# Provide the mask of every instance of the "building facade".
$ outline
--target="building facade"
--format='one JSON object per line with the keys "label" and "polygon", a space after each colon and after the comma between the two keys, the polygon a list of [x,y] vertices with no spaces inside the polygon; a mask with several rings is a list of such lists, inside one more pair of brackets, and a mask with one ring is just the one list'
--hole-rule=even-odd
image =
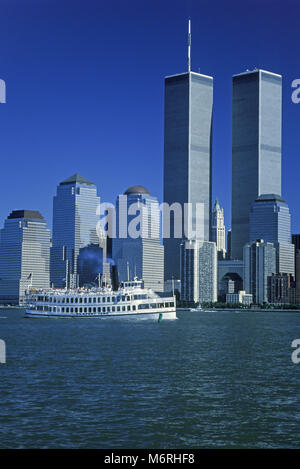
{"label": "building facade", "polygon": [[[211,196],[212,134],[213,84],[213,78],[193,72],[189,72],[165,78],[164,136],[164,202],[167,206],[163,213],[164,219],[164,228],[170,220],[170,235],[164,233],[165,261],[165,279],[180,278],[180,246],[183,239],[203,239],[208,241],[210,237],[211,205]],[[169,211],[173,204],[179,205],[179,212]],[[186,206],[186,224],[183,215]],[[173,225],[180,229],[181,233],[177,232]]]}
{"label": "building facade", "polygon": [[113,260],[117,265],[120,281],[129,280],[133,280],[135,276],[143,280],[146,288],[150,288],[155,291],[160,292],[164,291],[164,248],[161,242],[161,229],[160,208],[157,198],[151,195],[145,187],[141,186],[132,186],[122,195],[118,196],[116,206],[116,236],[112,241],[112,254]]}
{"label": "building facade", "polygon": [[291,242],[291,218],[288,206],[281,196],[274,194],[263,194],[256,199],[252,204],[250,214],[249,239],[250,243],[260,239],[274,244],[277,254],[277,260],[276,269],[277,273],[288,274],[294,276],[295,272],[295,250],[294,246]]}
{"label": "building facade", "polygon": [[296,304],[300,304],[300,234],[293,234],[292,237],[292,243],[294,244],[295,250],[295,297],[296,295],[295,302]]}
{"label": "building facade", "polygon": [[231,259],[242,259],[244,245],[249,242],[249,215],[252,203],[260,194],[276,194],[281,195],[281,149],[282,117],[282,76],[273,73],[258,69],[233,76],[232,144],[232,210]]}
{"label": "building facade", "polygon": [[99,215],[100,199],[97,195],[97,188],[92,182],[78,174],[74,175],[60,183],[57,188],[57,192],[53,200],[53,227],[50,270],[50,280],[54,287],[75,287],[79,285],[78,270],[78,257],[80,249],[91,244],[99,245],[99,238],[97,232],[97,226],[99,222]]}
{"label": "building facade", "polygon": [[237,304],[241,304],[245,306],[250,306],[253,302],[253,295],[251,294],[247,294],[245,291],[241,290],[236,293],[230,293],[226,294],[226,303]]}
{"label": "building facade", "polygon": [[44,288],[46,289],[50,287],[49,271],[50,253],[50,231],[47,227],[46,222],[42,216],[38,211],[28,210],[17,210],[11,212],[5,221],[4,226],[0,233],[0,302],[7,304],[23,304],[25,300],[25,291],[31,288]]}
{"label": "building facade", "polygon": [[224,221],[224,210],[220,206],[218,200],[216,200],[212,213],[211,228],[211,241],[216,243],[218,254],[218,259],[225,259],[226,255],[226,242],[225,244],[226,233]]}
{"label": "building facade", "polygon": [[217,302],[217,250],[215,242],[192,240],[188,241],[184,241],[181,245],[181,299],[184,303],[189,304],[208,302]]}
{"label": "building facade", "polygon": [[248,294],[252,294],[254,303],[259,304],[268,303],[268,277],[269,277],[276,273],[276,250],[273,243],[266,242],[263,240],[257,240],[256,242],[250,243],[244,246],[243,254],[244,258],[244,280],[243,278],[244,289]]}

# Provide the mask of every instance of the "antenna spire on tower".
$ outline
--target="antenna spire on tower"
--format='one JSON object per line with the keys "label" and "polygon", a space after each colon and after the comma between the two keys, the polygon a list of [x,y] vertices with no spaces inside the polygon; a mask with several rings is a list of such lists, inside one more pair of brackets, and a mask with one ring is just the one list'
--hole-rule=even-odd
{"label": "antenna spire on tower", "polygon": [[188,25],[188,71],[190,74],[191,70],[191,21],[189,18]]}

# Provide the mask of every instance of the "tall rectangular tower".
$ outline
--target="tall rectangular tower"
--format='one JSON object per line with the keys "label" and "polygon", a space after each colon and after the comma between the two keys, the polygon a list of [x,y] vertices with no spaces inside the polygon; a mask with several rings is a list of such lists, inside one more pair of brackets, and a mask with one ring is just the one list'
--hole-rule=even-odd
{"label": "tall rectangular tower", "polygon": [[99,219],[99,213],[100,199],[97,195],[97,188],[92,182],[76,173],[69,178],[61,182],[57,188],[57,193],[53,200],[53,231],[50,264],[50,279],[54,287],[62,287],[66,285],[70,287],[75,287],[78,283],[78,271],[77,267],[78,257],[80,249],[90,245],[99,245],[99,238],[97,232],[97,226]]}
{"label": "tall rectangular tower", "polygon": [[[175,203],[179,203],[184,214],[184,204],[190,203],[189,217],[193,229],[196,230],[196,223],[203,225],[201,238],[209,241],[210,233],[211,201],[211,168],[212,150],[211,146],[212,134],[213,82],[212,77],[188,71],[189,72],[165,78],[164,143],[164,203],[171,205]],[[164,237],[165,255],[165,279],[180,279],[180,245],[182,240],[187,238],[183,218],[181,218],[182,234],[181,239],[174,236],[173,222],[179,220],[171,211],[170,237]],[[203,211],[196,214],[196,203],[203,204]],[[166,222],[166,211],[164,211],[164,225]]]}
{"label": "tall rectangular tower", "polygon": [[281,143],[282,121],[282,76],[262,70],[254,70],[233,76],[232,142],[232,214],[231,259],[243,259],[243,246],[249,242],[249,215],[252,203],[261,194],[272,194],[281,195]]}

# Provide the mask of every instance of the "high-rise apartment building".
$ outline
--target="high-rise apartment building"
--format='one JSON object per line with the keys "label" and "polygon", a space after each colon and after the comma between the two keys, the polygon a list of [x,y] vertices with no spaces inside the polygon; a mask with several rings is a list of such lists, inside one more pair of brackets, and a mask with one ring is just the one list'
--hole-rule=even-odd
{"label": "high-rise apartment building", "polygon": [[226,251],[225,242],[226,233],[224,221],[224,210],[220,206],[218,200],[216,200],[212,213],[211,230],[211,241],[216,243],[218,254],[219,259],[224,259],[226,255]]}
{"label": "high-rise apartment building", "polygon": [[16,210],[11,212],[5,221],[4,226],[0,233],[0,302],[10,304],[23,304],[25,300],[25,292],[30,288],[49,288],[50,233],[43,216],[37,211],[31,210]]}
{"label": "high-rise apartment building", "polygon": [[282,111],[282,76],[267,71],[255,69],[233,76],[232,144],[232,210],[231,259],[242,259],[244,245],[249,242],[249,215],[252,203],[260,194],[276,194],[281,195],[281,155]]}
{"label": "high-rise apartment building", "polygon": [[158,292],[164,291],[164,248],[161,242],[161,230],[160,209],[158,201],[156,197],[152,196],[146,188],[142,186],[132,186],[122,195],[118,196],[116,207],[116,237],[112,239],[112,254],[113,260],[117,265],[119,277],[119,281],[132,280],[136,276],[144,281],[144,286]]}
{"label": "high-rise apartment building", "polygon": [[217,250],[215,242],[192,240],[184,241],[181,245],[181,300],[187,303],[192,303],[213,302],[217,301]]}
{"label": "high-rise apartment building", "polygon": [[[182,214],[171,211],[170,222],[171,227],[170,236],[164,237],[165,257],[165,280],[173,278],[180,279],[180,246],[183,239],[197,238],[206,240],[210,240],[211,199],[212,120],[213,98],[213,77],[191,72],[189,59],[187,73],[165,77],[164,127],[164,203],[168,204],[169,208],[174,204],[178,203]],[[169,218],[169,210],[165,209],[163,214],[165,227]],[[173,227],[174,222],[181,230],[181,236]],[[186,206],[186,223],[184,223],[183,214]],[[194,235],[188,230],[187,226],[193,231]]]}
{"label": "high-rise apartment building", "polygon": [[74,175],[60,183],[57,188],[57,193],[54,197],[53,202],[53,229],[51,255],[50,274],[51,283],[56,287],[63,287],[66,285],[73,287],[79,285],[77,262],[80,249],[91,244],[99,245],[99,238],[97,234],[97,224],[99,221],[99,211],[100,199],[97,195],[97,188],[92,182],[78,174]]}

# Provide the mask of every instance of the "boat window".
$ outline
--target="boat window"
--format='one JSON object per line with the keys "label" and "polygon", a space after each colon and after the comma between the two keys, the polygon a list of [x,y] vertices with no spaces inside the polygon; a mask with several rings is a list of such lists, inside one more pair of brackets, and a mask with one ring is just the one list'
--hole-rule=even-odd
{"label": "boat window", "polygon": [[115,312],[115,306],[112,306],[112,312]]}
{"label": "boat window", "polygon": [[87,303],[87,299],[88,298],[84,297],[84,303]]}
{"label": "boat window", "polygon": [[107,312],[110,312],[110,307],[107,307]]}
{"label": "boat window", "polygon": [[98,303],[102,302],[101,301],[101,297],[98,297]]}
{"label": "boat window", "polygon": [[69,312],[69,308],[67,306],[66,311],[67,312]]}
{"label": "boat window", "polygon": [[106,308],[104,307],[102,309],[104,313],[106,310]]}
{"label": "boat window", "polygon": [[95,296],[93,299],[94,304],[95,302],[96,304],[97,299]]}
{"label": "boat window", "polygon": [[114,302],[115,302],[115,297],[112,297],[111,301]]}
{"label": "boat window", "polygon": [[93,310],[94,313],[96,313],[96,307],[94,307]]}
{"label": "boat window", "polygon": [[105,302],[106,300],[106,298],[104,296],[102,299],[102,302]]}
{"label": "boat window", "polygon": [[107,297],[107,302],[110,302],[110,297]]}
{"label": "boat window", "polygon": [[79,298],[75,297],[75,303],[78,303],[78,299]]}
{"label": "boat window", "polygon": [[88,309],[89,314],[90,313],[92,312],[92,308],[90,306]]}
{"label": "boat window", "polygon": [[74,302],[74,298],[72,296],[71,301],[72,304]]}
{"label": "boat window", "polygon": [[69,298],[66,298],[66,303],[69,303]]}
{"label": "boat window", "polygon": [[130,305],[127,306],[127,311],[130,311],[131,307],[130,309]]}
{"label": "boat window", "polygon": [[78,308],[76,306],[75,308],[75,312],[77,313],[78,312]]}
{"label": "boat window", "polygon": [[122,296],[122,301],[125,301],[125,296]]}
{"label": "boat window", "polygon": [[89,303],[93,302],[92,301],[92,298],[90,296],[89,298]]}
{"label": "boat window", "polygon": [[120,306],[117,306],[117,311],[120,312]]}
{"label": "boat window", "polygon": [[98,312],[101,312],[101,307],[98,307]]}
{"label": "boat window", "polygon": [[124,306],[122,306],[122,311],[125,311],[126,309],[126,307]]}
{"label": "boat window", "polygon": [[136,305],[133,305],[132,309],[134,310],[132,311],[136,311]]}
{"label": "boat window", "polygon": [[87,311],[87,307],[84,307],[84,311],[86,314]]}

